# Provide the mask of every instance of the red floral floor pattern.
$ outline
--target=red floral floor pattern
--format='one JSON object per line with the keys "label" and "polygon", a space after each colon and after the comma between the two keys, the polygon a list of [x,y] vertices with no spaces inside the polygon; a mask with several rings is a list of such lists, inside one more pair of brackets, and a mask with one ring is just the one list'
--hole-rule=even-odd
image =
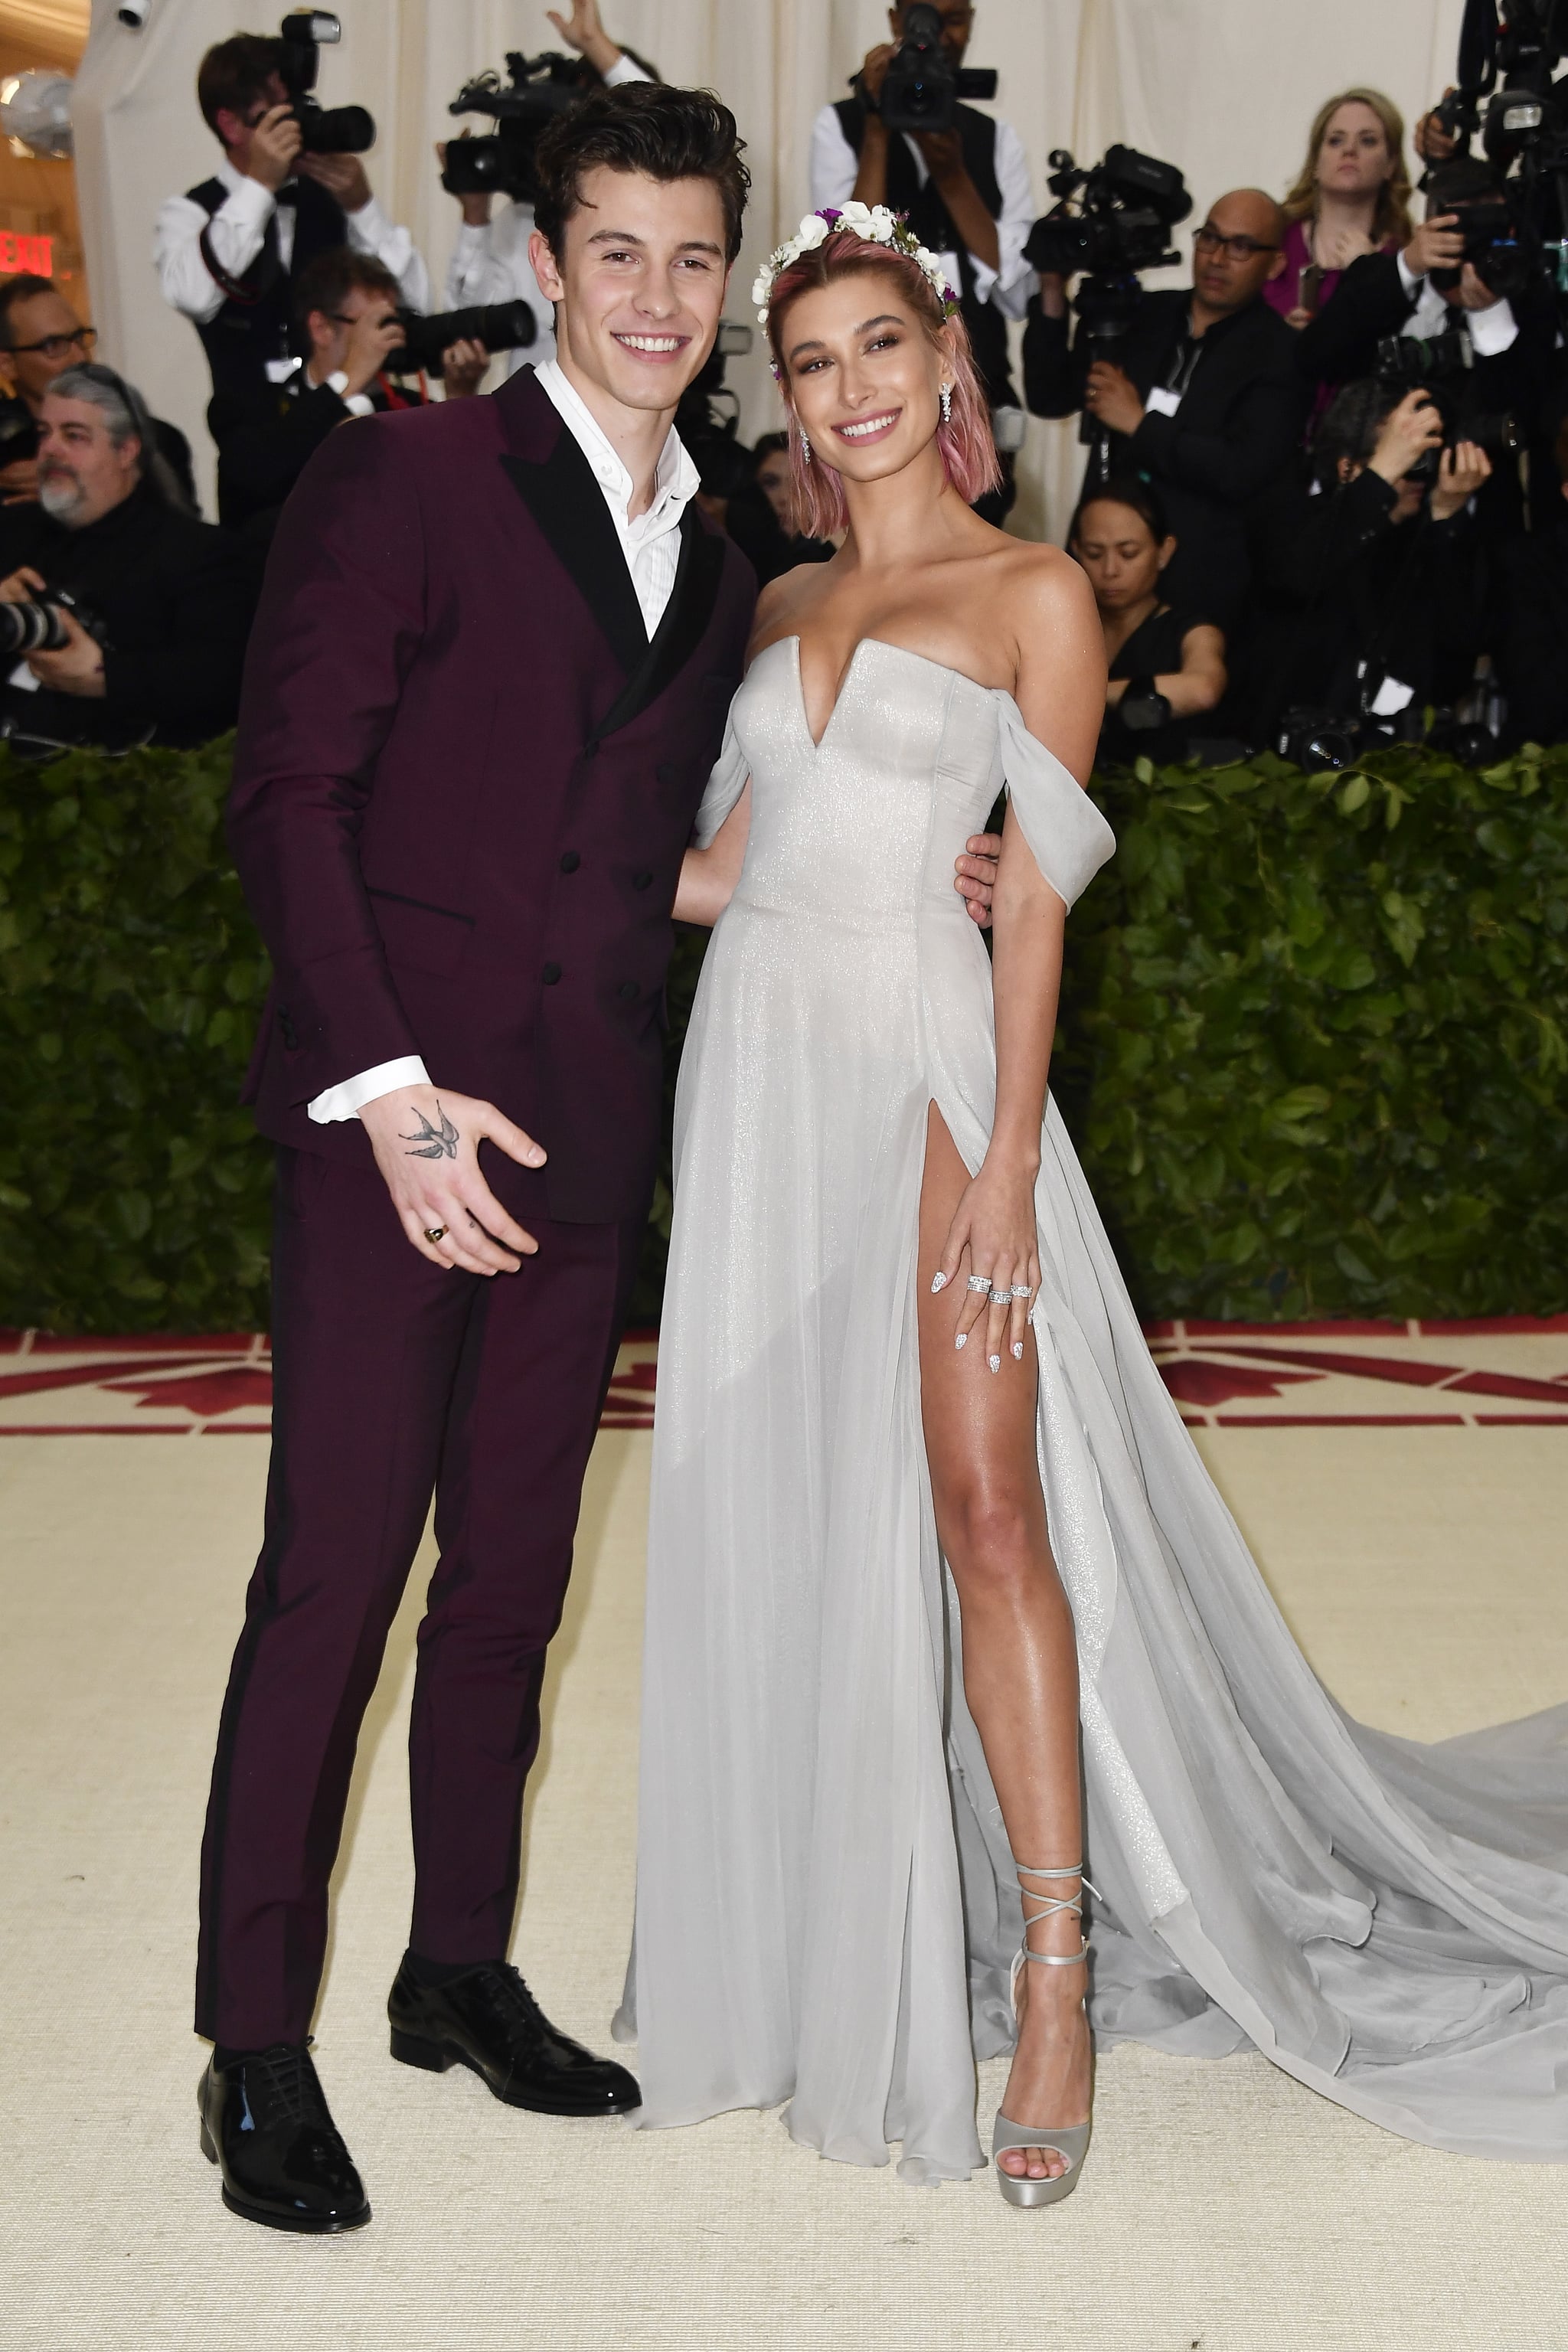
{"label": "red floral floor pattern", "polygon": [[[1237,1427],[1568,1424],[1568,1317],[1417,1323],[1338,1322],[1261,1325],[1178,1322],[1153,1325],[1147,1335],[1159,1369],[1189,1426]],[[269,1428],[271,1374],[268,1342],[258,1335],[73,1339],[30,1332],[0,1333],[0,1435],[266,1434]],[[637,1331],[624,1340],[600,1423],[606,1430],[651,1430],[656,1389],[657,1334]]]}

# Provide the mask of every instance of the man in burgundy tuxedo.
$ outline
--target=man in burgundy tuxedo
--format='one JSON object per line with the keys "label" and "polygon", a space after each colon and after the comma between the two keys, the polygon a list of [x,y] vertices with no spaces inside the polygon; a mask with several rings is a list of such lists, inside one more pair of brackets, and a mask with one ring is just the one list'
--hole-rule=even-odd
{"label": "man in burgundy tuxedo", "polygon": [[555,2032],[506,1958],[516,1902],[523,1784],[537,1744],[544,1654],[562,1611],[583,1477],[628,1297],[651,1192],[662,1091],[662,996],[679,867],[742,665],[754,592],[746,562],[701,517],[672,412],[712,347],[747,184],[732,116],[710,96],[640,83],[595,96],[542,143],[534,266],[558,312],[558,359],[482,398],[345,424],[318,451],[283,512],[250,654],[229,819],[233,852],[276,970],[249,1082],[260,1128],[279,1147],[274,1269],[275,1422],[265,1533],[223,1712],[204,1848],[196,2026],[216,2044],[201,2086],[202,2137],[232,2210],[278,2228],[334,2231],[370,2219],[363,2186],[329,2113],[307,2049],[327,1937],[327,1897],[360,1727],[434,1490],[440,1555],[421,1630],[410,1745],[416,1890],[410,1944],[391,1994],[394,2056],[433,2070],[465,2062],[506,2102],[558,2115],[614,2114],[638,2104],[634,2078]]}

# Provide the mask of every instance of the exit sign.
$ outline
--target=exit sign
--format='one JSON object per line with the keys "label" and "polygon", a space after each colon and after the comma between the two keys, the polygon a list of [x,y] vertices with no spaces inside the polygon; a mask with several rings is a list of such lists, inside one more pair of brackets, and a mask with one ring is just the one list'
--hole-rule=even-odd
{"label": "exit sign", "polygon": [[33,235],[0,230],[0,275],[28,273],[45,277],[53,276],[52,236],[45,235]]}

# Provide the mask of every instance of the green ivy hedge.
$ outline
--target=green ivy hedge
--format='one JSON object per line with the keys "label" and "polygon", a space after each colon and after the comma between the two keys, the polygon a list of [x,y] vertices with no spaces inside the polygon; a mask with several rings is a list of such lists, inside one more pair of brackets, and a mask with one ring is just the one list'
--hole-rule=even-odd
{"label": "green ivy hedge", "polygon": [[[1529,751],[1477,775],[1423,750],[1383,751],[1348,775],[1305,776],[1269,756],[1217,772],[1149,769],[1096,780],[1121,849],[1074,912],[1055,1083],[1140,1304],[1147,1314],[1289,1318],[1311,1313],[1467,1315],[1568,1310],[1568,751]],[[0,1322],[79,1332],[235,1329],[265,1322],[269,1159],[236,1099],[265,984],[265,963],[221,842],[228,743],[195,753],[73,754],[41,768],[0,757]],[[701,958],[701,935],[683,933],[672,971],[670,1082]],[[656,1315],[669,1211],[667,1167],[656,1202],[635,1316]]]}

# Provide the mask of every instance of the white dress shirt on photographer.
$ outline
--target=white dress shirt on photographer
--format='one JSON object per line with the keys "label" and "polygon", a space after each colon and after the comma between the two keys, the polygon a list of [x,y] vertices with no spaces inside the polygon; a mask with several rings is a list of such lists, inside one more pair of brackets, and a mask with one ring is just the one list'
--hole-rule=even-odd
{"label": "white dress shirt on photographer", "polygon": [[[510,376],[521,366],[553,359],[555,347],[553,306],[544,299],[529,258],[529,241],[535,226],[534,209],[531,203],[516,199],[506,201],[491,221],[461,225],[446,278],[445,303],[451,310],[525,300],[533,313],[536,324],[535,341],[526,348],[497,353],[498,382]],[[602,79],[607,88],[647,79],[644,70],[624,53]]]}
{"label": "white dress shirt on photographer", "polygon": [[[995,119],[994,171],[1003,208],[996,223],[1000,266],[994,270],[972,253],[968,256],[978,301],[990,300],[1007,319],[1024,319],[1037,277],[1024,260],[1024,247],[1036,215],[1028,162],[1017,133],[1005,120]],[[810,186],[813,209],[843,205],[853,194],[859,162],[831,104],[823,106],[814,122],[810,157]],[[927,164],[912,134],[904,136],[922,189],[929,176]],[[957,255],[942,255],[952,284],[958,285]]]}
{"label": "white dress shirt on photographer", "polygon": [[[158,210],[153,255],[165,300],[200,324],[215,317],[226,298],[212,276],[201,253],[202,232],[210,229],[210,249],[229,278],[240,278],[260,251],[268,222],[276,213],[279,257],[285,273],[291,264],[295,226],[295,209],[256,179],[241,174],[225,155],[214,175],[228,190],[224,203],[210,218],[204,207],[186,195],[170,196]],[[407,229],[389,222],[374,195],[360,210],[346,215],[349,246],[379,260],[397,281],[402,300],[409,309],[425,313],[429,308],[429,275]]]}
{"label": "white dress shirt on photographer", "polygon": [[1427,340],[1447,331],[1467,331],[1478,357],[1493,357],[1510,347],[1520,331],[1512,309],[1506,298],[1500,298],[1481,310],[1470,310],[1448,303],[1428,278],[1418,277],[1408,268],[1403,250],[1395,257],[1402,287],[1415,304],[1400,332]]}
{"label": "white dress shirt on photographer", "polygon": [[[672,426],[656,468],[653,500],[646,512],[633,519],[628,510],[636,485],[615,448],[552,358],[537,369],[537,379],[586,457],[604,497],[628,568],[649,642],[657,632],[672,593],[679,560],[679,524],[700,482],[697,468]],[[397,1088],[430,1083],[423,1059],[416,1055],[397,1058],[339,1083],[308,1103],[309,1117],[319,1124],[333,1123],[355,1117],[363,1106]]]}

